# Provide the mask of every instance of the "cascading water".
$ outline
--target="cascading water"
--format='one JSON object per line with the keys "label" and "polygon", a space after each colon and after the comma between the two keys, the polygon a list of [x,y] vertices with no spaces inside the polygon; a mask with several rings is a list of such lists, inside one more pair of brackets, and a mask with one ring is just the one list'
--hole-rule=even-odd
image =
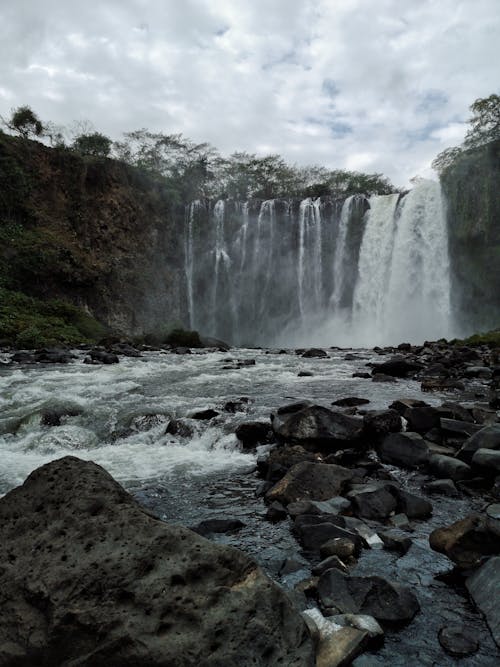
{"label": "cascading water", "polygon": [[[190,320],[205,334],[225,339],[236,345],[318,345],[365,346],[405,341],[416,342],[451,334],[449,261],[444,206],[439,184],[421,180],[409,194],[365,197],[356,194],[342,202],[328,198],[306,199],[301,202],[280,200],[252,201],[244,203],[220,200],[210,209],[196,201],[187,209],[186,280]],[[202,224],[195,224],[198,216],[209,216]]]}

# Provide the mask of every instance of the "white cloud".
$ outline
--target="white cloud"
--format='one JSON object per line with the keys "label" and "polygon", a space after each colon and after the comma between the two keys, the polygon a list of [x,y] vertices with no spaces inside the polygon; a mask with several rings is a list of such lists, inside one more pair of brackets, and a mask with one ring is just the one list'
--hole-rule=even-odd
{"label": "white cloud", "polygon": [[292,161],[383,172],[400,186],[416,173],[427,172],[432,158],[445,147],[461,142],[472,100],[498,91],[497,43],[500,32],[500,6],[497,0],[420,0],[347,0],[164,0],[160,3],[149,0],[95,0],[77,4],[51,0],[42,3],[20,0],[0,5],[0,39],[3,47],[0,62],[0,113],[5,116],[13,105],[28,104],[44,119],[69,125],[74,118],[88,118],[96,127],[116,138],[124,131],[142,127],[169,132],[182,132],[199,141],[208,140],[221,150],[277,151]]}

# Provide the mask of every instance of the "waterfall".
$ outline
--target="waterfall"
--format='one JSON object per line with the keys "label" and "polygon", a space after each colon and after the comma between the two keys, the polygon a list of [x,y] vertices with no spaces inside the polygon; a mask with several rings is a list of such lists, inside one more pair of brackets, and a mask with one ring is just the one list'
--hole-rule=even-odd
{"label": "waterfall", "polygon": [[[233,344],[294,346],[317,345],[364,346],[420,341],[451,335],[449,257],[444,205],[439,184],[422,180],[408,193],[366,197],[358,195],[335,201],[327,197],[302,200],[274,200],[239,202],[220,200],[207,210],[199,201],[187,206],[185,232],[185,267],[187,302],[190,324],[205,334],[222,338]],[[209,220],[193,229],[198,213],[202,207]]]}

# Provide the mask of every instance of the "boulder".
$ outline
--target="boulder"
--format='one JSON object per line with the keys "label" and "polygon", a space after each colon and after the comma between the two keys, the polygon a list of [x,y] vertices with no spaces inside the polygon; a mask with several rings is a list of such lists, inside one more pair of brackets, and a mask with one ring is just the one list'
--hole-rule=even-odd
{"label": "boulder", "polygon": [[480,448],[474,454],[472,458],[472,465],[482,471],[487,471],[489,475],[497,476],[500,472],[500,449],[496,450],[492,449]]}
{"label": "boulder", "polygon": [[251,421],[253,422],[245,422],[239,425],[236,430],[236,436],[241,442],[244,448],[252,448],[260,444],[269,443],[272,439],[272,428],[270,422]]}
{"label": "boulder", "polygon": [[450,437],[460,439],[465,439],[480,431],[483,427],[482,425],[456,419],[442,418],[440,420],[440,427],[442,432],[445,437]]}
{"label": "boulder", "polygon": [[320,641],[317,651],[316,662],[316,667],[348,667],[352,662],[364,649],[369,639],[369,634],[365,631],[350,627],[342,627],[333,634]]}
{"label": "boulder", "polygon": [[368,519],[383,520],[396,510],[397,504],[395,497],[386,486],[386,483],[374,483],[363,485],[357,485],[355,489],[349,492],[347,496],[351,502],[356,516]]}
{"label": "boulder", "polygon": [[331,556],[336,556],[342,560],[348,560],[355,556],[357,552],[357,548],[356,543],[353,539],[345,537],[336,537],[338,538],[333,538],[322,544],[320,548],[320,554],[321,558],[325,559]]}
{"label": "boulder", "polygon": [[407,536],[395,530],[389,530],[385,531],[379,531],[378,534],[382,541],[385,549],[398,552],[402,555],[406,554],[412,544],[412,540]]}
{"label": "boulder", "polygon": [[328,358],[328,355],[325,350],[316,348],[311,348],[303,352],[301,356],[305,358]]}
{"label": "boulder", "polygon": [[435,475],[441,478],[448,478],[454,481],[464,480],[472,477],[472,472],[470,466],[465,463],[460,459],[440,454],[432,454],[429,459],[429,468]]}
{"label": "boulder", "polygon": [[283,469],[283,474],[278,477],[282,477],[290,468],[299,463],[304,461],[315,462],[319,462],[319,456],[305,449],[299,445],[285,445],[283,446],[274,448],[270,453],[267,462],[271,475],[269,476],[273,477],[273,471],[279,469]]}
{"label": "boulder", "polygon": [[345,573],[347,572],[347,567],[336,555],[332,555],[323,560],[312,568],[312,574],[315,576],[321,576],[323,573],[332,568],[336,568]]}
{"label": "boulder", "polygon": [[341,494],[347,484],[353,478],[353,472],[343,467],[332,464],[302,462],[293,466],[282,479],[278,482],[267,492],[266,497],[268,503],[276,500],[285,505],[300,500],[308,499],[315,500],[325,500]]}
{"label": "boulder", "polygon": [[318,595],[322,609],[331,613],[343,613],[366,614],[372,616],[379,622],[383,624],[403,625],[409,623],[418,611],[420,607],[417,599],[410,589],[376,576],[364,577],[348,576],[335,569],[330,569],[320,577],[318,584]]}
{"label": "boulder", "polygon": [[435,494],[442,495],[450,497],[456,497],[460,495],[454,483],[451,479],[440,479],[438,480],[432,481],[425,484],[423,488],[429,494]]}
{"label": "boulder", "polygon": [[475,452],[479,449],[487,449],[500,450],[500,424],[493,424],[483,428],[466,440],[462,447],[456,456],[469,464]]}
{"label": "boulder", "polygon": [[424,519],[431,516],[433,509],[432,504],[424,498],[411,493],[395,486],[394,485],[393,490],[397,497],[398,501],[398,511],[403,513],[410,519]]}
{"label": "boulder", "polygon": [[384,383],[395,383],[398,381],[397,380],[394,376],[382,373],[376,373],[372,375],[372,380],[373,382]]}
{"label": "boulder", "polygon": [[371,411],[364,415],[363,420],[369,434],[377,436],[386,435],[390,433],[395,433],[401,431],[402,426],[400,414],[394,410],[389,409],[385,410]]}
{"label": "boulder", "polygon": [[209,408],[204,410],[198,411],[192,414],[191,419],[201,420],[200,421],[213,419],[213,418],[218,416],[220,413],[213,409]]}
{"label": "boulder", "polygon": [[359,535],[351,531],[345,529],[341,523],[335,520],[341,517],[335,517],[319,515],[303,515],[298,517],[294,524],[294,532],[298,540],[306,551],[311,552],[320,552],[323,545],[334,538],[344,538],[349,540],[355,544],[357,554],[361,549],[363,542]]}
{"label": "boulder", "polygon": [[167,524],[151,516],[98,465],[68,456],[37,469],[23,484],[0,499],[0,586],[2,601],[0,612],[0,665],[105,665],[109,667],[164,667],[183,664],[212,665],[288,665],[313,667],[313,646],[302,619],[285,594],[271,582],[248,556],[233,548],[214,544],[184,528]]}
{"label": "boulder", "polygon": [[446,527],[436,529],[429,535],[429,542],[432,549],[444,554],[461,568],[465,569],[476,567],[484,557],[500,553],[500,536],[491,531],[488,526],[486,517],[477,514],[473,514]]}
{"label": "boulder", "polygon": [[410,361],[401,356],[396,356],[388,361],[378,364],[373,364],[372,375],[378,374],[382,374],[393,377],[404,378],[411,374],[413,374],[422,368],[422,364]]}
{"label": "boulder", "polygon": [[466,581],[467,588],[476,605],[481,610],[485,617],[495,642],[500,648],[500,557],[491,558],[470,577]]}
{"label": "boulder", "polygon": [[338,411],[333,411],[318,405],[312,405],[296,411],[283,413],[279,411],[273,420],[272,425],[278,441],[319,447],[323,446],[337,448],[344,446],[349,442],[358,441],[364,436],[364,424],[362,419],[346,415]]}
{"label": "boulder", "polygon": [[412,468],[419,466],[427,462],[429,457],[429,448],[425,440],[419,434],[410,432],[389,434],[380,445],[378,451],[381,460],[386,463]]}
{"label": "boulder", "polygon": [[423,434],[440,425],[440,416],[439,411],[437,408],[430,406],[415,406],[413,407],[409,407],[404,413],[404,417],[408,423],[408,430],[414,432]]}
{"label": "boulder", "polygon": [[424,407],[429,405],[422,400],[407,398],[409,399],[398,399],[391,404],[388,408],[395,410],[402,416],[404,416],[406,411],[414,407]]}
{"label": "boulder", "polygon": [[117,355],[112,353],[107,352],[103,350],[91,350],[89,356],[84,359],[84,363],[95,364],[101,363],[107,365],[119,363],[119,359]]}

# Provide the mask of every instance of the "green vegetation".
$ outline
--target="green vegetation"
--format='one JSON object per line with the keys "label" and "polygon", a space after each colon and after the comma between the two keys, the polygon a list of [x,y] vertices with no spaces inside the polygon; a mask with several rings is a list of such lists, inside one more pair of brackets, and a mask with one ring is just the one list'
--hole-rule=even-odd
{"label": "green vegetation", "polygon": [[4,345],[11,345],[21,348],[31,348],[63,344],[73,344],[95,342],[106,333],[106,329],[93,318],[79,308],[59,300],[42,301],[24,294],[0,287],[0,343]]}
{"label": "green vegetation", "polygon": [[38,137],[43,135],[44,127],[41,121],[29,106],[22,106],[12,110],[10,119],[4,122],[7,128],[25,139],[32,137]]}
{"label": "green vegetation", "polygon": [[72,144],[72,148],[79,153],[97,158],[105,158],[110,155],[112,140],[106,136],[98,132],[96,132],[89,134],[83,134],[76,137]]}
{"label": "green vegetation", "polygon": [[485,345],[489,347],[494,348],[500,347],[500,329],[495,329],[487,332],[475,334],[465,339],[461,340],[457,340],[453,341],[455,344],[471,346],[478,346]]}

